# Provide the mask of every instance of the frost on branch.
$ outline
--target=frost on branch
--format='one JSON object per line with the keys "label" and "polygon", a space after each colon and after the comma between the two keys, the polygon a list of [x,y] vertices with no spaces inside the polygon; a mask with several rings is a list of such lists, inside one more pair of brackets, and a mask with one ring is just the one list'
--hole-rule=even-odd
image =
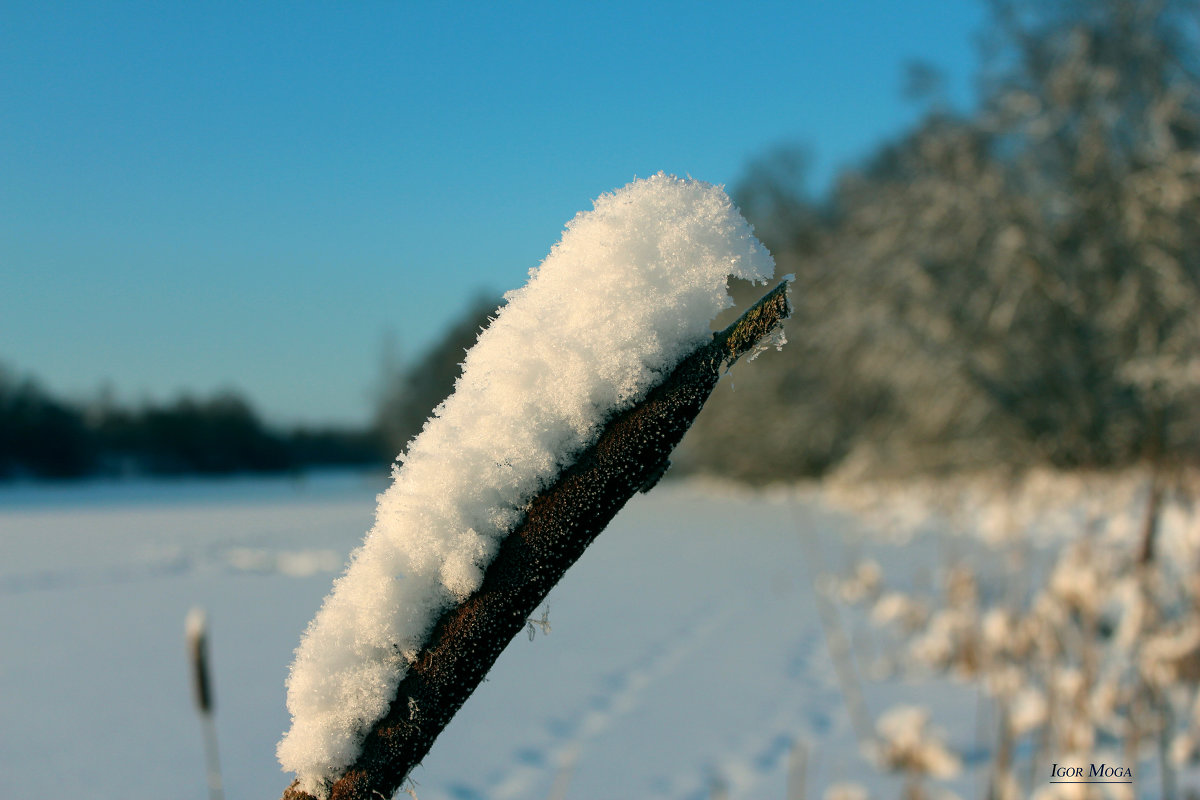
{"label": "frost on branch", "polygon": [[393,792],[557,580],[634,492],[650,483],[694,418],[725,366],[774,332],[789,310],[783,284],[720,335],[709,334],[710,319],[731,303],[724,287],[728,274],[764,281],[774,266],[721,188],[660,174],[598,199],[592,212],[578,215],[525,287],[508,295],[508,303],[467,356],[457,388],[408,448],[391,488],[381,496],[375,526],[305,634],[287,685],[294,724],[278,748],[284,767],[299,774],[290,796],[362,797]]}

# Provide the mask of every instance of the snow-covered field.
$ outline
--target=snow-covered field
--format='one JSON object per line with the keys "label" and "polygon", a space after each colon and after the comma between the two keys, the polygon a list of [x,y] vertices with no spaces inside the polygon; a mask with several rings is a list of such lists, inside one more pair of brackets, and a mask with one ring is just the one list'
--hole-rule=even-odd
{"label": "snow-covered field", "polygon": [[[781,497],[734,493],[706,483],[667,483],[632,501],[548,598],[551,633],[517,638],[412,776],[421,799],[548,798],[565,780],[570,798],[708,798],[720,782],[732,798],[784,798],[789,762],[805,764],[806,797],[819,797],[830,784],[853,779],[895,797],[898,787],[861,758],[814,601],[812,574],[845,567],[867,547],[890,571],[926,581],[935,543],[920,538],[903,547],[862,542],[853,522],[803,492]],[[347,473],[318,477],[1,488],[0,497],[0,797],[205,798],[201,726],[192,707],[182,627],[189,607],[202,605],[209,615],[220,753],[228,798],[277,797],[287,782],[273,751],[288,723],[283,684],[294,647],[348,554],[370,526],[382,481]],[[972,797],[987,757],[971,751],[978,724],[976,693],[958,686],[866,681],[866,703],[873,718],[899,702],[926,704],[965,759],[965,770],[946,786]]]}

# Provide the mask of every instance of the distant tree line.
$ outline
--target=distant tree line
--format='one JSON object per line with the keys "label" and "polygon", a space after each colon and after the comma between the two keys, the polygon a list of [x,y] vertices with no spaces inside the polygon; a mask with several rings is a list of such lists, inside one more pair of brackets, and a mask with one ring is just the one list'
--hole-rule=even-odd
{"label": "distant tree line", "polygon": [[184,395],[168,403],[124,407],[104,398],[83,404],[56,398],[31,377],[18,375],[0,365],[0,481],[18,478],[71,478],[95,476],[267,473],[335,466],[385,466],[418,434],[435,407],[452,392],[465,354],[501,304],[500,298],[476,297],[460,320],[451,326],[424,354],[405,366],[386,368],[373,421],[360,428],[294,428],[285,430],[264,423],[248,401],[232,391],[201,398]]}
{"label": "distant tree line", "polygon": [[222,474],[245,472],[281,472],[322,466],[383,465],[390,457],[375,430],[316,428],[274,429],[264,424],[247,401],[232,393],[222,393],[203,400],[185,396],[165,405],[147,404],[137,408],[122,408],[110,402],[76,404],[53,397],[34,380],[0,369],[0,480],[18,478],[72,478],[96,475],[131,475]]}

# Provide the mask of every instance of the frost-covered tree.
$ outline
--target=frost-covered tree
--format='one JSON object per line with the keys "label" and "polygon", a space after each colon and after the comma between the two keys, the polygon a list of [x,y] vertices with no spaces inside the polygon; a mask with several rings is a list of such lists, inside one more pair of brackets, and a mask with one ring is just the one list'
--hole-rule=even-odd
{"label": "frost-covered tree", "polygon": [[765,458],[723,465],[726,471],[753,479],[824,470],[851,455],[853,466],[894,471],[1047,463],[1061,467],[1121,465],[1146,460],[1162,465],[1193,458],[1200,440],[1200,330],[1194,310],[1200,302],[1200,54],[1194,3],[1171,0],[1101,0],[1097,2],[997,0],[980,110],[965,118],[934,109],[915,130],[842,179],[823,214],[798,213],[798,190],[784,163],[751,171],[740,195],[783,269],[797,272],[796,313],[791,346],[749,379],[766,385],[780,413],[746,420],[719,396],[691,451],[694,461],[717,466],[708,445],[734,433]]}

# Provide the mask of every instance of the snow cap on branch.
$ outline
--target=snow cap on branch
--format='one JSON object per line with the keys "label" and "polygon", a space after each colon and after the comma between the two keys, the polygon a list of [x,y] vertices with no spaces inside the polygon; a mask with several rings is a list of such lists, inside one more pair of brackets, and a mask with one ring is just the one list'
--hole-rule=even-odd
{"label": "snow cap on branch", "polygon": [[593,211],[578,214],[524,288],[508,293],[508,302],[468,353],[453,395],[440,405],[394,469],[394,484],[380,497],[375,524],[303,636],[287,683],[292,726],[277,748],[284,769],[298,774],[301,789],[318,797],[355,757],[366,731],[385,714],[397,686],[441,614],[476,590],[501,541],[520,521],[529,502],[594,441],[610,415],[630,407],[691,351],[709,340],[711,319],[732,304],[725,287],[728,275],[766,282],[775,265],[721,187],[659,173],[596,199]]}

